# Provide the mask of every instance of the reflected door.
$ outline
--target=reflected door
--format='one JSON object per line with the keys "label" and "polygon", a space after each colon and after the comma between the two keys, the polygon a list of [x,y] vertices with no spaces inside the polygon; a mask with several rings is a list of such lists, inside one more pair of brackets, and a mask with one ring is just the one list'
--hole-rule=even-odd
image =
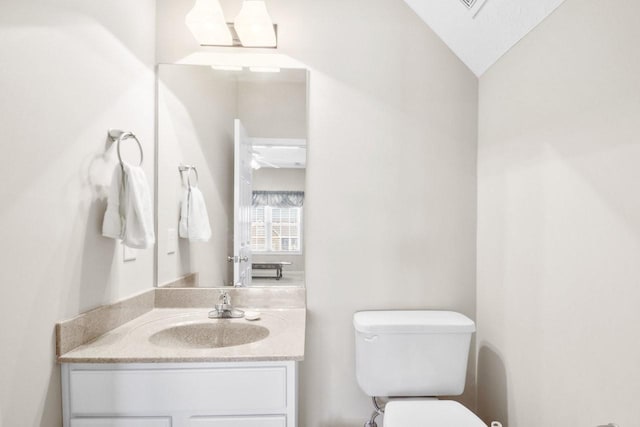
{"label": "reflected door", "polygon": [[235,146],[234,153],[234,285],[241,286],[250,286],[252,273],[251,234],[252,177],[252,169],[251,165],[252,153],[251,142],[244,127],[239,119],[234,120],[234,142]]}

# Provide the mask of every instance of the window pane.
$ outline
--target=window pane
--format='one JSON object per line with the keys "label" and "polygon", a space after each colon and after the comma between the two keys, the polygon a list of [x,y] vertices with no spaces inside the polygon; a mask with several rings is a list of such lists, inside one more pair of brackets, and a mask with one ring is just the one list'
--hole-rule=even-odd
{"label": "window pane", "polygon": [[271,208],[272,227],[271,230],[271,250],[283,252],[296,252],[300,251],[300,208]]}
{"label": "window pane", "polygon": [[[251,228],[251,242],[252,250],[257,252],[261,251],[286,252],[299,252],[301,249],[301,208],[279,208],[266,206],[252,207]],[[266,235],[268,231],[271,235]]]}
{"label": "window pane", "polygon": [[265,210],[265,207],[252,207],[251,228],[251,245],[252,251],[267,251],[266,242],[267,244],[266,237]]}

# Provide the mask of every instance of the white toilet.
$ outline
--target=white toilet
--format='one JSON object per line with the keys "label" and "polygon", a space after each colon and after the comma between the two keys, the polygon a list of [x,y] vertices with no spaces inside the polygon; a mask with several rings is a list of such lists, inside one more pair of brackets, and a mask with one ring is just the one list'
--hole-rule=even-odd
{"label": "white toilet", "polygon": [[[355,313],[353,320],[356,333],[356,372],[358,384],[365,393],[373,398],[376,406],[376,397],[406,398],[389,401],[384,410],[384,427],[488,427],[476,415],[459,403],[451,400],[438,400],[436,396],[450,396],[463,394],[471,337],[475,330],[474,322],[462,314],[448,311],[426,311],[364,311]],[[365,426],[375,427],[375,413]]]}

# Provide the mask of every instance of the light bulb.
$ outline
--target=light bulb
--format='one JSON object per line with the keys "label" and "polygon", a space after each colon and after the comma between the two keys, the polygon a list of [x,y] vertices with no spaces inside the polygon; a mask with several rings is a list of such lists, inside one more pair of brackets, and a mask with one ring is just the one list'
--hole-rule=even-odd
{"label": "light bulb", "polygon": [[274,30],[273,23],[267,11],[264,0],[245,0],[239,13],[234,22],[234,27],[243,46],[248,47],[277,47],[276,35]]}
{"label": "light bulb", "polygon": [[188,13],[185,18],[185,23],[197,41],[202,45],[214,45],[231,46],[233,43],[232,37],[228,27],[218,0],[196,0],[194,7]]}

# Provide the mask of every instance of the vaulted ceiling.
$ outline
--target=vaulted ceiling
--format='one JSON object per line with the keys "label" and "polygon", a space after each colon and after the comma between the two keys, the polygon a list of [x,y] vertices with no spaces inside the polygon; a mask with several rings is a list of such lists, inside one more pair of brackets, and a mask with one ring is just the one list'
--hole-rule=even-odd
{"label": "vaulted ceiling", "polygon": [[[404,0],[476,75],[480,76],[504,54],[557,8],[565,0],[474,0],[425,0]],[[472,7],[468,9],[465,3],[473,3]]]}

